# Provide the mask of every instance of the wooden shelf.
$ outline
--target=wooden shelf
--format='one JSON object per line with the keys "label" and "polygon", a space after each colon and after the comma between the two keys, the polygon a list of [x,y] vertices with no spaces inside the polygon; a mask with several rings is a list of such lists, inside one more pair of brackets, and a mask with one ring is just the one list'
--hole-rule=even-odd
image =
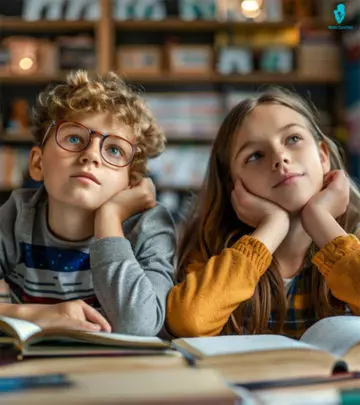
{"label": "wooden shelf", "polygon": [[276,84],[280,83],[299,84],[335,84],[341,82],[341,78],[336,76],[326,76],[325,74],[321,74],[317,77],[303,76],[296,73],[282,74],[273,74],[267,73],[256,72],[246,75],[233,75],[222,75],[215,73],[198,75],[194,75],[174,73],[163,73],[160,75],[145,75],[131,74],[123,75],[124,79],[130,82],[141,83],[168,84],[204,83],[227,84],[232,84],[236,83],[243,84],[271,83]]}
{"label": "wooden shelf", "polygon": [[[155,20],[120,20],[114,21],[115,27],[120,30],[127,31],[206,31],[210,32],[223,29],[231,30],[236,29],[244,29],[248,30],[257,29],[282,29],[306,26],[312,26],[318,28],[326,28],[332,23],[329,21],[324,21],[317,18],[309,18],[298,21],[290,19],[278,22],[263,22],[259,23],[253,22],[241,22],[209,20],[202,20],[186,21],[176,18],[157,21]],[[97,25],[99,21],[94,21],[78,20],[74,21],[70,20],[47,20],[27,21],[20,18],[5,17],[0,19],[0,30],[7,31],[37,32],[58,31],[81,31],[94,29]]]}
{"label": "wooden shelf", "polygon": [[146,20],[127,20],[115,21],[115,27],[120,30],[127,31],[206,31],[210,32],[223,29],[228,30],[238,30],[281,29],[307,26],[325,29],[331,23],[317,18],[308,18],[298,21],[290,19],[279,22],[263,22],[259,23],[253,22],[243,22],[208,20],[203,20],[185,21],[177,18],[169,19],[156,21]]}
{"label": "wooden shelf", "polygon": [[7,143],[7,144],[11,143],[20,144],[22,143],[27,144],[33,143],[33,139],[30,134],[21,134],[13,133],[15,134],[3,133],[5,134],[0,134],[0,142]]}
{"label": "wooden shelf", "polygon": [[169,136],[171,137],[167,137],[167,144],[170,145],[186,144],[207,145],[211,145],[214,141],[214,139],[203,137],[197,136],[199,137],[185,137],[183,136],[179,137]]}
{"label": "wooden shelf", "polygon": [[[28,75],[24,75],[2,74],[0,72],[0,84],[5,83],[22,85],[23,84],[40,84],[52,82],[58,82],[64,80],[69,71],[60,71],[56,74],[50,75],[39,73]],[[95,72],[89,72],[92,74]]]}
{"label": "wooden shelf", "polygon": [[94,29],[96,25],[96,21],[86,21],[48,20],[26,21],[19,18],[4,18],[0,20],[0,30],[6,31],[39,32],[46,31],[44,32],[55,31],[78,31],[89,30]]}
{"label": "wooden shelf", "polygon": [[[277,84],[281,83],[298,84],[336,84],[341,82],[341,78],[336,76],[319,75],[318,77],[307,76],[303,76],[296,73],[282,74],[272,74],[268,73],[254,72],[254,73],[243,75],[238,74],[222,75],[215,73],[198,75],[173,73],[163,73],[159,75],[127,74],[122,76],[127,82],[157,84],[185,84],[189,83],[230,84],[255,84],[272,83]],[[23,75],[0,74],[0,83],[6,83],[22,85],[23,84],[40,84],[44,83],[64,80],[67,72],[60,73],[56,75],[35,74],[31,75]]]}
{"label": "wooden shelf", "polygon": [[265,22],[261,23],[247,22],[240,22],[209,20],[202,20],[186,21],[175,18],[173,19],[168,19],[156,21],[157,20],[121,20],[115,21],[116,28],[126,31],[139,31],[141,30],[148,31],[213,31],[223,29],[246,29],[273,28],[278,29],[291,28],[295,26],[296,22],[292,20],[277,22]]}

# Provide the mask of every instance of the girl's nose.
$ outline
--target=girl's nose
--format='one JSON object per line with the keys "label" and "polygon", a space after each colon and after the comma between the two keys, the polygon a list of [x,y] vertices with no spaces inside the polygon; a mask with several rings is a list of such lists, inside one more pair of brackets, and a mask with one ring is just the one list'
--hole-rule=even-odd
{"label": "girl's nose", "polygon": [[290,162],[289,158],[283,153],[278,153],[277,155],[276,153],[273,159],[272,170],[274,171],[278,170],[285,165],[285,166],[289,164]]}

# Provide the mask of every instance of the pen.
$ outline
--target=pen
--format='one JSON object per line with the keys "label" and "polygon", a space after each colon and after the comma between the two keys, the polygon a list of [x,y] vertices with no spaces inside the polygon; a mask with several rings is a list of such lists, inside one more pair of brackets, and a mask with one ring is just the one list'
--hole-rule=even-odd
{"label": "pen", "polygon": [[[340,381],[344,381],[356,379],[360,379],[360,372],[351,372],[349,373],[341,373],[335,374],[331,376],[325,377],[312,377],[292,379],[272,380],[261,381],[251,382],[237,383],[234,385],[243,387],[249,390],[258,390],[276,388],[294,387],[301,386],[321,384],[332,383]],[[358,401],[358,405],[360,404],[360,401]]]}
{"label": "pen", "polygon": [[0,393],[5,393],[9,392],[20,391],[28,389],[46,387],[58,387],[71,386],[72,384],[66,377],[64,374],[49,374],[47,375],[21,376],[11,377],[0,377]]}

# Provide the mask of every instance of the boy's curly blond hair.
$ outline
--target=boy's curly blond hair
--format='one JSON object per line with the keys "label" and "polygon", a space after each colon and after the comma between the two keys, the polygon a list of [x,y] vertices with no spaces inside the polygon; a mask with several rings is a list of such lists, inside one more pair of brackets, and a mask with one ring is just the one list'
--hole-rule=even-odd
{"label": "boy's curly blond hair", "polygon": [[146,159],[158,156],[164,149],[165,137],[162,131],[157,125],[153,116],[142,98],[134,91],[118,76],[113,71],[103,76],[96,75],[91,78],[86,71],[78,70],[68,74],[64,83],[49,85],[44,91],[39,94],[36,105],[33,109],[33,121],[32,132],[37,145],[42,145],[46,131],[51,122],[55,120],[64,119],[77,113],[105,112],[110,111],[118,120],[131,128],[136,138],[136,151],[130,169],[130,183],[134,184],[148,171]]}

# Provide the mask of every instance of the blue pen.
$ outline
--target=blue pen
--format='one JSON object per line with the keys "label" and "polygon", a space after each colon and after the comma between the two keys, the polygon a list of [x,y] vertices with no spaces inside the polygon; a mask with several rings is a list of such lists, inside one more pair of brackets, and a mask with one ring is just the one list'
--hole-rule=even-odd
{"label": "blue pen", "polygon": [[19,391],[36,388],[49,387],[67,387],[73,385],[67,378],[64,374],[49,374],[47,375],[24,376],[8,377],[0,377],[0,393],[14,392]]}

